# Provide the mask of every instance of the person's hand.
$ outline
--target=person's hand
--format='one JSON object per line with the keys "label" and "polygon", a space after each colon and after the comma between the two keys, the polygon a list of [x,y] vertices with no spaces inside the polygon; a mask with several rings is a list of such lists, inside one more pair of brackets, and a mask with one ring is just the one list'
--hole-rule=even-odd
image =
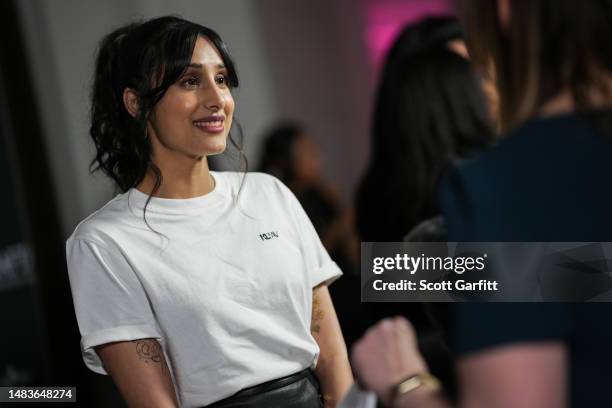
{"label": "person's hand", "polygon": [[415,332],[410,322],[400,316],[392,319],[385,319],[369,329],[364,336],[353,346],[351,354],[351,361],[359,382],[368,389],[374,391],[381,400],[386,404],[390,403],[392,387],[410,375],[427,372],[427,367],[425,362],[418,350]]}

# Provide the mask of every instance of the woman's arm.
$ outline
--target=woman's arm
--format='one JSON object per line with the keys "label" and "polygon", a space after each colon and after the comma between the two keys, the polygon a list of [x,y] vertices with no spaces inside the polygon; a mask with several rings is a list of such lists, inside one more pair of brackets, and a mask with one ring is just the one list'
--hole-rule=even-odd
{"label": "woman's arm", "polygon": [[345,343],[341,331],[327,286],[323,284],[313,289],[313,305],[311,331],[320,348],[320,353],[315,373],[320,382],[325,403],[325,408],[335,407],[351,386],[353,381]]}
{"label": "woman's arm", "polygon": [[176,396],[170,374],[162,349],[157,340],[153,339],[138,339],[140,340],[110,343],[95,347],[95,349],[103,363],[104,368],[112,377],[120,392],[130,408],[174,408],[178,407]]}
{"label": "woman's arm", "polygon": [[567,354],[564,344],[556,341],[517,343],[496,347],[461,358],[458,363],[458,371],[462,396],[462,407],[490,407],[561,408],[567,406]]}
{"label": "woman's arm", "polygon": [[[536,408],[561,408],[567,406],[566,391],[566,348],[559,342],[550,341],[541,343],[520,343],[493,348],[463,357],[458,361],[458,369],[461,400],[459,406],[463,408],[513,407]],[[450,408],[451,406],[440,393],[422,386],[392,401],[391,389],[397,383],[410,375],[426,372],[427,368],[417,348],[415,333],[409,322],[402,318],[384,320],[369,330],[365,336],[355,346],[352,351],[352,361],[359,379],[364,385],[376,393],[381,400],[390,406],[398,408],[420,407],[427,408]]]}

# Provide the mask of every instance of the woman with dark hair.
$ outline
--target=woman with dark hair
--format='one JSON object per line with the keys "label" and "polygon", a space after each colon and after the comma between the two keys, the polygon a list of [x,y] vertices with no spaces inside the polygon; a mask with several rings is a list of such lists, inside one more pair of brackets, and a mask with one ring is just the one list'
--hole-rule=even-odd
{"label": "woman with dark hair", "polygon": [[[484,93],[480,79],[468,60],[461,28],[455,17],[430,17],[404,28],[390,50],[382,74],[374,112],[370,164],[359,187],[356,199],[358,231],[362,241],[372,242],[415,241],[446,241],[445,223],[440,214],[436,194],[442,175],[454,164],[471,156],[491,144],[494,138],[490,105]],[[410,319],[419,330],[421,348],[433,372],[441,378],[447,389],[454,390],[453,366],[446,339],[447,307],[443,305],[382,303],[368,303],[367,307],[371,325],[383,318],[400,314]]]}
{"label": "woman with dark hair", "polygon": [[235,65],[220,37],[213,30],[177,17],[162,17],[118,28],[102,40],[97,56],[92,97],[92,123],[90,132],[98,152],[92,164],[112,178],[121,193],[79,224],[67,242],[68,269],[85,364],[95,372],[111,375],[128,404],[135,407],[318,407],[322,405],[318,389],[319,381],[326,406],[333,406],[352,382],[346,351],[326,285],[342,274],[323,247],[313,227],[295,197],[280,181],[265,174],[209,171],[207,158],[225,151],[227,138],[242,155],[235,133],[233,89],[239,85]]}
{"label": "woman with dark hair", "polygon": [[370,163],[358,190],[356,200],[358,230],[362,241],[373,242],[401,241],[417,224],[439,214],[435,193],[442,175],[452,164],[489,145],[493,139],[490,115],[481,85],[465,55],[460,54],[462,34],[458,22],[452,17],[428,18],[405,28],[396,40],[387,57],[377,95],[374,113]]}
{"label": "woman with dark hair", "polygon": [[[444,179],[440,191],[440,206],[447,221],[449,241],[486,242],[612,242],[612,192],[609,187],[609,169],[612,150],[612,49],[605,39],[612,37],[612,1],[535,0],[531,1],[491,0],[464,0],[463,5],[471,55],[480,67],[494,74],[500,97],[500,123],[506,135],[498,144],[475,160],[457,168]],[[453,340],[460,383],[460,407],[611,407],[612,401],[609,386],[612,382],[612,316],[610,303],[481,304],[471,303],[454,305]],[[403,318],[381,322],[353,350],[353,362],[361,382],[376,392],[386,403],[395,407],[447,407],[430,376],[415,344],[413,327]],[[589,267],[587,274],[592,275],[596,269]]]}

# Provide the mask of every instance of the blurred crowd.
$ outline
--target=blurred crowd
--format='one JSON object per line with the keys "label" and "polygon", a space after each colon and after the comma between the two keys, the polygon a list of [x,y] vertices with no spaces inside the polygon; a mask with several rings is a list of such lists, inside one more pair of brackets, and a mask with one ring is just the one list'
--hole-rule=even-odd
{"label": "blurred crowd", "polygon": [[[359,272],[354,242],[431,241],[608,241],[612,219],[606,209],[612,202],[607,186],[606,163],[612,152],[611,127],[612,48],[605,41],[612,26],[612,3],[605,1],[582,3],[567,1],[501,2],[464,1],[460,10],[463,25],[453,16],[428,17],[404,28],[387,54],[378,85],[371,126],[371,155],[352,204],[340,203],[321,171],[321,154],[307,130],[296,124],[282,124],[269,133],[260,170],[276,175],[292,189],[312,219],[326,247],[348,275],[334,296],[347,345],[352,348],[352,364],[361,386],[374,391],[386,406],[442,407],[451,404],[468,407],[516,407],[609,406],[612,396],[606,391],[612,354],[606,351],[611,338],[608,304],[478,304],[360,303],[356,296]],[[397,387],[405,379],[421,381],[417,391],[402,392]],[[424,376],[427,372],[441,379],[443,393]]]}

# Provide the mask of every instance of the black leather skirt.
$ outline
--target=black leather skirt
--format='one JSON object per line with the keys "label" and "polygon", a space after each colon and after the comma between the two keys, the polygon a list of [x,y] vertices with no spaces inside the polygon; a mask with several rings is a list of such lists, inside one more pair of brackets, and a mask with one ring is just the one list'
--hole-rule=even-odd
{"label": "black leather skirt", "polygon": [[244,389],[233,395],[227,398],[206,406],[206,408],[319,408],[323,407],[319,383],[316,377],[311,369],[306,369],[298,373]]}

